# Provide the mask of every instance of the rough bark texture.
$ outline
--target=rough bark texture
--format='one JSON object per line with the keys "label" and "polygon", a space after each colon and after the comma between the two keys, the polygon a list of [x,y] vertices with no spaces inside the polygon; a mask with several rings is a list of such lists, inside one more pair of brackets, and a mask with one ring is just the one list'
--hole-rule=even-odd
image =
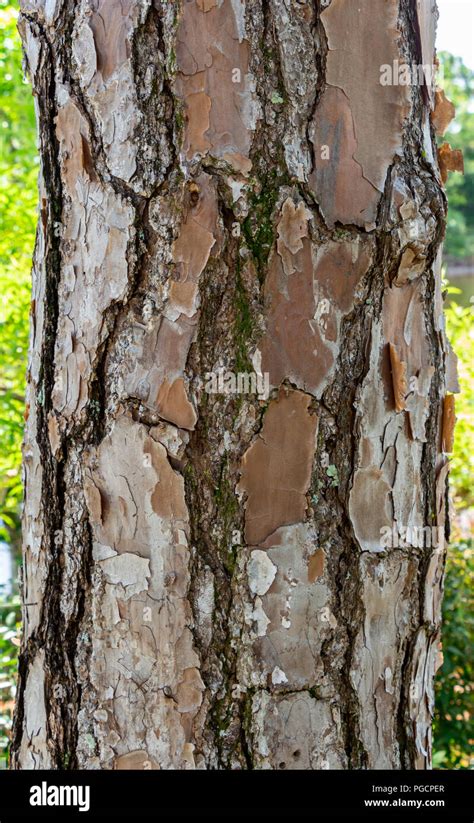
{"label": "rough bark texture", "polygon": [[[422,769],[430,767],[433,678],[439,656],[444,543],[426,537],[431,527],[447,531],[446,488],[453,419],[453,362],[443,331],[440,256],[446,206],[435,147],[434,124],[445,128],[445,103],[432,124],[433,87],[380,84],[380,64],[433,64],[435,17],[432,0],[180,0],[23,0],[20,26],[37,105],[41,156],[40,211],[34,267],[25,451],[24,630],[12,761],[14,768],[187,768]],[[270,395],[206,392],[205,375],[220,369],[268,375]],[[380,536],[390,530],[406,537],[387,546]]]}

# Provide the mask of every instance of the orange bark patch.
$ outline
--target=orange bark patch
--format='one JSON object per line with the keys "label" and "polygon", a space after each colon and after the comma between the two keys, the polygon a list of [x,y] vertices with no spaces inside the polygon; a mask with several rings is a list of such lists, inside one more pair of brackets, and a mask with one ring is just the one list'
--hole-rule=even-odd
{"label": "orange bark patch", "polygon": [[211,99],[205,92],[200,91],[188,95],[185,100],[186,108],[187,136],[185,148],[186,156],[191,160],[196,153],[205,156],[212,143],[205,137],[206,133],[209,129],[210,123],[209,116],[211,108]]}
{"label": "orange bark patch", "polygon": [[298,391],[289,391],[287,395],[282,389],[277,400],[271,401],[265,415],[262,430],[242,458],[241,475],[237,490],[248,494],[245,509],[245,537],[248,544],[258,545],[281,526],[303,521],[307,506],[305,494],[309,488],[317,425],[317,418],[309,412],[310,397]]}
{"label": "orange bark patch", "polygon": [[183,4],[177,32],[177,44],[176,53],[178,72],[176,83],[176,94],[185,102],[187,117],[184,140],[184,150],[188,160],[209,154],[227,161],[236,171],[247,175],[252,164],[248,158],[254,125],[252,121],[252,86],[249,71],[249,43],[241,37],[240,25],[232,2],[226,2],[219,5],[213,0],[194,0]]}
{"label": "orange bark patch", "polygon": [[399,34],[397,30],[398,0],[373,0],[369,5],[356,0],[333,0],[321,15],[328,43],[326,79],[328,86],[316,108],[311,138],[314,145],[315,169],[311,179],[311,184],[327,223],[331,227],[338,221],[371,228],[375,222],[378,202],[383,191],[388,169],[395,155],[402,151],[402,132],[405,119],[410,109],[410,91],[405,85],[381,85],[381,67],[400,59]]}
{"label": "orange bark patch", "polygon": [[188,316],[192,316],[196,310],[196,299],[198,292],[198,288],[196,282],[180,282],[172,280],[170,285],[169,294],[170,302],[178,309]]}
{"label": "orange bark patch", "polygon": [[455,118],[455,108],[452,102],[447,99],[444,90],[437,90],[435,93],[435,108],[431,115],[431,119],[437,135],[443,136],[450,123]]}
{"label": "orange bark patch", "polygon": [[171,467],[165,448],[159,443],[150,441],[144,449],[150,448],[152,464],[158,474],[158,480],[151,496],[151,505],[154,512],[161,517],[173,520],[187,520],[187,510],[184,495],[184,486],[182,476]]}
{"label": "orange bark patch", "polygon": [[322,96],[315,117],[311,139],[314,147],[315,167],[310,179],[311,186],[317,197],[327,224],[331,228],[338,221],[344,224],[353,223],[371,228],[375,223],[380,192],[364,177],[360,164],[353,158],[358,145],[355,138],[353,117],[348,99],[340,88],[327,87]]}
{"label": "orange bark patch", "polygon": [[[371,244],[330,243],[320,248],[315,261],[310,240],[301,235],[305,227],[298,228],[291,239],[285,226],[282,230],[279,245],[283,253],[272,256],[265,286],[265,299],[267,319],[267,329],[260,346],[262,357],[262,370],[269,373],[271,385],[277,386],[287,378],[299,388],[319,396],[329,380],[335,363],[341,317],[352,308],[357,286],[370,265],[371,257]],[[292,255],[282,237],[287,237],[289,245],[296,250]],[[289,215],[290,210],[287,206],[286,223],[290,222]],[[292,209],[292,214],[296,217],[298,209]]]}
{"label": "orange bark patch", "polygon": [[317,549],[313,555],[309,558],[308,565],[308,582],[311,583],[315,582],[318,578],[322,576],[324,572],[324,551],[321,549]]}
{"label": "orange bark patch", "polygon": [[448,177],[448,171],[456,171],[464,173],[464,163],[463,154],[460,149],[452,149],[449,143],[445,143],[440,147],[438,149],[438,159],[442,181],[446,184]]}
{"label": "orange bark patch", "polygon": [[414,281],[397,288],[386,288],[383,300],[383,325],[385,342],[394,344],[400,359],[408,364],[410,375],[415,370],[420,368],[428,363],[428,354],[427,335],[422,313],[418,310],[419,304],[422,299],[422,288],[419,281]]}
{"label": "orange bark patch", "polygon": [[453,451],[454,439],[454,432],[456,419],[455,412],[455,396],[452,394],[445,396],[443,403],[442,439],[442,451],[445,453],[450,453]]}
{"label": "orange bark patch", "polygon": [[122,0],[118,4],[112,3],[108,0],[94,0],[92,13],[90,19],[90,24],[93,34],[97,57],[97,69],[101,74],[104,81],[108,80],[116,70],[130,57],[131,49],[129,37],[132,28],[131,13],[134,3],[130,0]]}
{"label": "orange bark patch", "polygon": [[[333,353],[321,335],[321,331],[313,321],[316,308],[316,303],[313,288],[313,268],[310,243],[305,241],[303,250],[298,255],[299,259],[294,263],[299,267],[288,280],[284,273],[282,261],[278,254],[273,256],[270,269],[265,286],[265,297],[267,308],[267,330],[261,343],[262,363],[262,370],[269,373],[271,385],[277,386],[287,378],[293,382],[300,388],[315,393],[319,388],[325,376],[329,374],[334,363]],[[325,319],[328,324],[328,333],[334,340],[335,324],[334,313],[328,303]]]}
{"label": "orange bark patch", "polygon": [[156,405],[158,412],[164,419],[175,423],[178,427],[193,430],[197,420],[197,416],[194,408],[187,396],[183,378],[179,378],[170,385],[166,379],[159,389]]}
{"label": "orange bark patch", "polygon": [[395,410],[399,412],[405,409],[405,399],[407,391],[407,385],[406,372],[407,370],[406,363],[400,360],[396,349],[390,342],[389,346],[392,380],[394,399]]}

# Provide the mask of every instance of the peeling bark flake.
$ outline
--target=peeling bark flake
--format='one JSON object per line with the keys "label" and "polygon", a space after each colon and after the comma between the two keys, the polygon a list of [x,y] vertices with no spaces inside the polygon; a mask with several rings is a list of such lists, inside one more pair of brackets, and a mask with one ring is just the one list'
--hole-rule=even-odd
{"label": "peeling bark flake", "polygon": [[442,437],[442,451],[445,453],[450,453],[453,451],[454,441],[454,432],[456,420],[455,411],[455,397],[453,394],[449,394],[444,397],[443,410]]}
{"label": "peeling bark flake", "polygon": [[438,135],[443,137],[450,123],[454,118],[456,113],[454,105],[446,97],[444,90],[440,89],[435,91],[435,108],[431,115],[431,119],[437,135]]}
{"label": "peeling bark flake", "polygon": [[[263,372],[268,371],[271,385],[276,387],[287,378],[299,388],[319,398],[332,377],[339,349],[341,321],[352,309],[356,301],[357,288],[369,268],[372,258],[372,243],[331,242],[316,250],[306,235],[306,227],[296,215],[304,213],[304,208],[289,206],[287,199],[279,225],[278,254],[273,254],[265,286],[267,328],[260,344]],[[293,218],[297,222],[289,229]]]}
{"label": "peeling bark flake", "polygon": [[[310,179],[312,189],[319,203],[328,226],[333,227],[336,222],[351,223],[370,229],[374,227],[378,206],[388,170],[395,155],[402,153],[402,135],[404,122],[410,111],[410,93],[407,87],[399,84],[381,85],[381,67],[403,60],[399,50],[399,32],[397,28],[398,0],[373,0],[370,6],[355,0],[333,0],[321,15],[328,43],[326,88],[315,111],[311,137],[314,147],[315,167]],[[330,160],[325,159],[319,148],[325,144],[330,148]]]}
{"label": "peeling bark flake", "polygon": [[391,526],[391,520],[388,497],[392,489],[384,477],[382,471],[374,466],[358,470],[355,474],[349,500],[349,508],[351,520],[356,537],[363,551],[381,551],[381,537],[383,533],[383,529]]}
{"label": "peeling bark flake", "polygon": [[[176,57],[179,72],[176,81],[176,91],[186,106],[186,118],[184,151],[187,162],[208,155],[226,161],[234,171],[248,176],[252,166],[248,156],[257,115],[252,76],[249,70],[249,42],[240,36],[239,23],[233,3],[205,3],[193,1],[184,4],[178,24]],[[238,70],[238,76],[238,82],[233,82],[233,73]]]}
{"label": "peeling bark flake", "polygon": [[464,174],[464,162],[462,149],[452,149],[449,143],[443,143],[438,149],[438,159],[442,181],[446,184],[448,177],[448,171],[457,171]]}

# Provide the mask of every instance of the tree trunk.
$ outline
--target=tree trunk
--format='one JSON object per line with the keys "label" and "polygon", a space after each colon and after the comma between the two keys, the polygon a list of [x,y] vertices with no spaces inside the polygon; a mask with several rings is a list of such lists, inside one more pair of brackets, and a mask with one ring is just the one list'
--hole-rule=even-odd
{"label": "tree trunk", "polygon": [[[25,455],[24,626],[12,760],[14,768],[124,768],[429,769],[434,672],[439,661],[441,596],[447,531],[446,490],[452,423],[453,359],[443,333],[440,254],[446,212],[432,126],[435,11],[430,0],[180,0],[56,0],[23,0],[20,27],[37,106],[41,160],[39,221],[34,263]],[[397,69],[424,65],[424,82],[398,83]]]}

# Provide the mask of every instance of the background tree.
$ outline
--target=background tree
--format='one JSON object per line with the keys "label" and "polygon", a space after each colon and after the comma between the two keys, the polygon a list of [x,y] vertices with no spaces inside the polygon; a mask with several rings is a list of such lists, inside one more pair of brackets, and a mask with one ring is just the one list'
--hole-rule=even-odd
{"label": "background tree", "polygon": [[[444,490],[447,466],[439,433],[444,364],[438,255],[444,208],[428,119],[433,93],[425,88],[379,87],[379,66],[403,53],[432,62],[431,20],[421,3],[418,31],[408,10],[401,9],[396,37],[397,3],[384,3],[371,21],[337,0],[321,15],[302,3],[288,19],[281,3],[241,6],[200,0],[184,6],[177,18],[170,4],[125,8],[123,20],[107,19],[107,4],[43,10],[40,3],[24,4],[23,35],[38,100],[43,170],[32,307],[34,315],[26,444],[25,567],[25,631],[14,755],[15,765],[183,766],[423,767],[429,762],[432,679],[439,637],[439,596],[443,554],[429,546],[380,551],[380,529],[396,521],[400,527],[444,524]],[[273,390],[270,399],[205,395],[202,376],[220,367],[268,371]],[[367,68],[366,38],[369,21],[377,47]],[[444,449],[449,450],[449,419],[445,414]],[[351,41],[344,32],[349,8]]]}

